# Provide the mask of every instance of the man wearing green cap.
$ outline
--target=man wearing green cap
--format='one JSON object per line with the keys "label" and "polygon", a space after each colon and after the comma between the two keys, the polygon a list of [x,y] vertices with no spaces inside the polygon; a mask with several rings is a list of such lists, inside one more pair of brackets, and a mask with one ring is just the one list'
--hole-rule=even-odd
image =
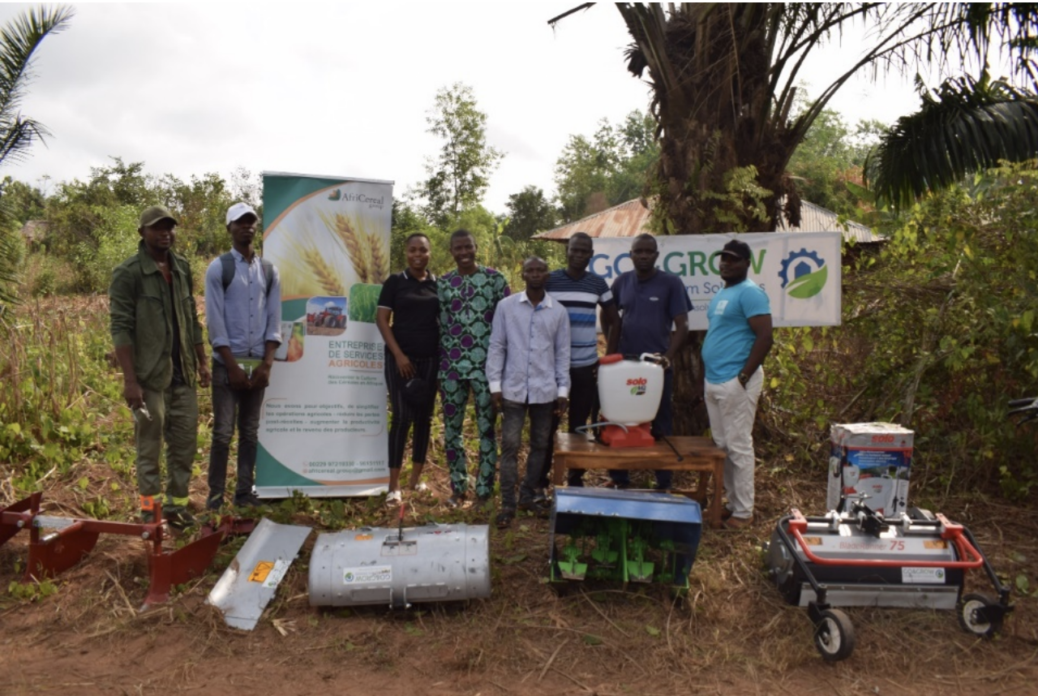
{"label": "man wearing green cap", "polygon": [[208,387],[210,380],[196,308],[191,271],[188,261],[172,252],[177,221],[162,205],[145,208],[140,219],[138,252],[115,269],[109,291],[111,327],[116,356],[124,376],[123,395],[135,418],[137,477],[143,522],[154,521],[155,498],[162,492],[160,460],[163,441],[166,446],[167,480],[162,514],[172,527],[183,529],[195,523],[188,509],[188,490],[197,444],[198,411],[195,373],[201,388]]}

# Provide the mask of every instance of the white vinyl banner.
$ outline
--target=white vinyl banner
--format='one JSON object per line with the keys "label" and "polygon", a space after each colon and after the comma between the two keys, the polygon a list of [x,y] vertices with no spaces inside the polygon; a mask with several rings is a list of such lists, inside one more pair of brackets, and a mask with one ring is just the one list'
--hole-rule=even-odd
{"label": "white vinyl banner", "polygon": [[[708,329],[707,310],[712,297],[725,285],[719,274],[718,255],[724,244],[734,238],[746,242],[752,250],[749,277],[765,290],[770,301],[774,326],[839,326],[841,318],[841,232],[817,232],[813,233],[754,233],[735,235],[682,235],[657,237],[659,252],[657,267],[682,279],[692,306],[689,316],[689,328],[695,331]],[[589,270],[611,283],[621,273],[634,269],[629,255],[632,238],[596,238]]]}
{"label": "white vinyl banner", "polygon": [[255,486],[260,497],[288,497],[296,490],[311,496],[356,496],[377,494],[388,489],[386,388],[383,370],[384,344],[374,321],[381,284],[388,274],[392,183],[288,174],[264,174],[264,256],[278,268],[282,285],[282,339],[262,409]]}

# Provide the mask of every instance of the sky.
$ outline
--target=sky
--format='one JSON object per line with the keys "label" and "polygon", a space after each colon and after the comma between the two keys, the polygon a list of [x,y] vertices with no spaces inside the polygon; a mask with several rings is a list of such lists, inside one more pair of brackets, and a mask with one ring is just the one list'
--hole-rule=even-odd
{"label": "sky", "polygon": [[[508,196],[531,184],[554,193],[553,166],[571,134],[591,135],[602,118],[618,123],[630,111],[649,107],[648,85],[626,73],[623,49],[630,41],[618,11],[606,2],[562,20],[553,31],[546,21],[578,5],[574,2],[443,3],[271,3],[75,4],[76,14],[68,30],[44,40],[33,67],[35,76],[21,110],[52,131],[46,147],[35,147],[24,162],[4,165],[0,173],[37,185],[89,176],[91,167],[106,166],[111,155],[145,164],[146,173],[183,178],[215,171],[228,178],[233,170],[292,172],[394,181],[398,199],[425,177],[425,160],[436,155],[440,142],[427,131],[426,118],[438,89],[460,82],[469,85],[488,120],[487,142],[507,154],[492,177],[485,204],[493,213],[504,213]],[[874,83],[864,76],[847,84],[831,104],[852,124],[863,118],[890,123],[919,106],[910,80],[893,74]],[[851,32],[804,67],[803,76],[814,96],[860,53],[860,32]],[[2,4],[0,23],[12,18],[27,5]]]}

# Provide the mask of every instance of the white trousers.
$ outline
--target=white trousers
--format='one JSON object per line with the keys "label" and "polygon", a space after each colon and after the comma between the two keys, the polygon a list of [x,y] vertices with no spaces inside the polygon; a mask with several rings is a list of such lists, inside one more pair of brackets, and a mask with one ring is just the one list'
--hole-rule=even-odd
{"label": "white trousers", "polygon": [[748,518],[753,515],[754,499],[754,479],[755,457],[752,434],[757,404],[764,381],[764,371],[759,367],[748,381],[744,389],[736,378],[720,384],[705,383],[705,399],[713,440],[716,446],[727,454],[724,471],[724,486],[728,499],[728,505],[733,517]]}

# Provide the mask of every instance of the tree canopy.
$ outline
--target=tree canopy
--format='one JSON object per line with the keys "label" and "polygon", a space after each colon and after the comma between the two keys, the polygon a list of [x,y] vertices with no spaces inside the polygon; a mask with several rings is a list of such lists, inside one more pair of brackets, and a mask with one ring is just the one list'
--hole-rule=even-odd
{"label": "tree canopy", "polygon": [[450,216],[457,216],[463,209],[479,204],[489,185],[489,178],[503,157],[502,153],[488,144],[486,138],[487,115],[478,109],[472,89],[461,83],[438,90],[434,105],[427,117],[428,131],[442,139],[443,143],[438,156],[425,164],[428,178],[419,185],[418,194],[424,198],[427,217],[437,225],[446,226]]}
{"label": "tree canopy", "polygon": [[867,165],[869,182],[879,201],[888,202],[898,209],[906,209],[926,192],[947,188],[968,174],[997,166],[1002,161],[1021,162],[1038,157],[1038,96],[1031,90],[1015,87],[1004,80],[991,80],[986,70],[978,79],[967,76],[948,79],[932,92],[919,85],[922,104],[919,111],[900,118],[894,127],[884,133],[875,151],[870,154]]}
{"label": "tree canopy", "polygon": [[570,222],[642,195],[647,182],[647,174],[659,159],[659,147],[654,136],[655,121],[648,114],[634,110],[621,122],[613,125],[603,118],[593,136],[571,135],[555,164],[555,181],[560,214],[564,222]]}
{"label": "tree canopy", "polygon": [[[1005,3],[983,4],[945,3],[895,4],[855,3],[686,3],[669,5],[618,3],[617,8],[634,41],[627,51],[628,70],[637,77],[647,76],[652,92],[650,111],[655,119],[662,152],[653,176],[653,192],[660,196],[662,215],[676,233],[774,230],[776,217],[783,213],[793,226],[799,223],[799,191],[787,170],[790,159],[828,103],[852,76],[867,68],[911,70],[920,65],[943,67],[984,64],[994,48],[1011,52],[1015,74],[1033,77],[1029,62],[1037,47],[1033,39],[1038,22],[1038,9],[1031,5]],[[826,85],[804,113],[792,115],[800,81],[807,58],[853,23],[863,23],[868,29],[869,45],[830,85]],[[739,198],[757,196],[757,190],[765,190],[763,219]],[[740,178],[751,185],[744,192],[732,186]]]}
{"label": "tree canopy", "polygon": [[529,239],[534,235],[554,228],[557,220],[557,212],[545,195],[543,190],[530,184],[518,193],[510,195],[506,206],[508,210],[507,222],[504,228],[504,233],[511,238],[520,241]]}

